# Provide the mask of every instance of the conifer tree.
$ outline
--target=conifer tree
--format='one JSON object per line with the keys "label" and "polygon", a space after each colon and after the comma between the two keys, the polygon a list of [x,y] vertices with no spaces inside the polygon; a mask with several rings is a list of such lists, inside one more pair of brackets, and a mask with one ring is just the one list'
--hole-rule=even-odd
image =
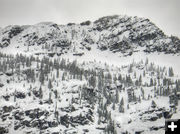
{"label": "conifer tree", "polygon": [[123,75],[119,74],[118,79],[121,83],[122,80],[122,76]]}
{"label": "conifer tree", "polygon": [[143,72],[143,77],[147,76],[146,75],[145,69]]}
{"label": "conifer tree", "polygon": [[136,78],[136,72],[134,72],[134,78]]}
{"label": "conifer tree", "polygon": [[153,79],[151,77],[150,82],[150,87],[153,86]]}
{"label": "conifer tree", "polygon": [[177,79],[175,83],[176,85],[176,91],[179,91],[180,90],[180,86],[178,82],[178,81]]}
{"label": "conifer tree", "polygon": [[115,110],[115,102],[113,101],[112,109]]}
{"label": "conifer tree", "polygon": [[115,102],[116,104],[119,103],[119,94],[118,89],[116,89]]}
{"label": "conifer tree", "polygon": [[94,89],[96,86],[96,77],[95,76],[91,76],[89,80],[89,85],[93,87]]}
{"label": "conifer tree", "polygon": [[11,61],[9,65],[9,66],[12,71],[13,74],[14,72],[14,67],[15,69],[14,61]]}
{"label": "conifer tree", "polygon": [[122,98],[119,105],[119,111],[120,113],[124,113],[124,99]]}
{"label": "conifer tree", "polygon": [[45,78],[44,79],[44,74],[43,69],[40,73],[39,80],[43,86],[44,82]]}
{"label": "conifer tree", "polygon": [[59,69],[57,69],[56,76],[56,78],[59,78]]}
{"label": "conifer tree", "polygon": [[145,95],[144,90],[145,89],[141,88],[142,99],[144,100],[145,99]]}
{"label": "conifer tree", "polygon": [[148,58],[146,58],[145,64],[146,66],[149,62]]}
{"label": "conifer tree", "polygon": [[129,104],[127,104],[127,109],[129,109]]}
{"label": "conifer tree", "polygon": [[48,103],[51,104],[52,102],[52,98],[51,100],[52,94],[50,90],[49,93],[49,98]]}
{"label": "conifer tree", "polygon": [[39,98],[42,99],[43,95],[42,88],[40,85],[39,92]]}
{"label": "conifer tree", "polygon": [[49,80],[48,84],[48,88],[51,89],[53,88],[51,80]]}
{"label": "conifer tree", "polygon": [[140,74],[139,80],[139,84],[141,87],[142,81],[142,76]]}
{"label": "conifer tree", "polygon": [[169,77],[173,77],[174,75],[173,68],[171,66],[169,69]]}
{"label": "conifer tree", "polygon": [[133,71],[133,64],[130,64],[129,68],[128,69],[128,73],[132,73]]}
{"label": "conifer tree", "polygon": [[65,79],[65,73],[63,73],[62,76],[62,81],[66,80]]}
{"label": "conifer tree", "polygon": [[139,86],[139,81],[137,79],[135,82],[136,87],[137,86]]}
{"label": "conifer tree", "polygon": [[141,104],[141,98],[140,95],[138,100]]}

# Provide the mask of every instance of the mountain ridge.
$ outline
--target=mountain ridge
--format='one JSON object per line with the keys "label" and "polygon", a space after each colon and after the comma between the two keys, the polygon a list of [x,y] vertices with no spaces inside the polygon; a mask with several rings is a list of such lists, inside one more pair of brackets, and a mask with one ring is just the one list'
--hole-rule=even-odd
{"label": "mountain ridge", "polygon": [[115,53],[118,52],[128,55],[130,55],[134,52],[139,51],[139,48],[143,48],[143,51],[148,53],[155,52],[162,52],[166,53],[175,54],[180,52],[180,41],[178,37],[174,36],[168,36],[152,22],[149,19],[145,18],[125,16],[114,15],[112,16],[108,16],[102,17],[93,22],[89,21],[86,21],[79,24],[71,23],[66,24],[68,25],[59,25],[55,23],[51,22],[41,22],[37,24],[33,25],[26,25],[20,26],[16,25],[12,26],[8,26],[0,30],[0,47],[3,48],[10,46],[8,45],[16,44],[16,47],[25,46],[44,45],[48,45],[54,47],[60,47],[60,53],[65,53],[64,50],[68,51],[70,49],[74,49],[74,45],[76,47],[87,49],[90,50],[91,45],[96,45],[98,49],[103,50],[109,50]]}

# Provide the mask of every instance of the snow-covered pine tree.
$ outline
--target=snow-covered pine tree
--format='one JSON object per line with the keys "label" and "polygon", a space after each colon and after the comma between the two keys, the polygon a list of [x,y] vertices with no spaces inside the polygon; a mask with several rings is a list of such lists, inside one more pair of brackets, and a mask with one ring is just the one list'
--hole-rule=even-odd
{"label": "snow-covered pine tree", "polygon": [[169,72],[168,70],[169,76],[169,77],[173,77],[174,76],[174,72],[172,67],[169,67]]}
{"label": "snow-covered pine tree", "polygon": [[112,109],[115,110],[115,102],[113,101]]}
{"label": "snow-covered pine tree", "polygon": [[40,85],[39,92],[39,98],[42,99],[43,97],[42,87]]}
{"label": "snow-covered pine tree", "polygon": [[122,98],[119,105],[119,111],[120,113],[124,113],[124,99]]}
{"label": "snow-covered pine tree", "polygon": [[145,93],[143,88],[141,86],[141,92],[142,98],[144,101],[145,97]]}
{"label": "snow-covered pine tree", "polygon": [[49,79],[48,85],[48,89],[52,89],[53,88],[51,80]]}
{"label": "snow-covered pine tree", "polygon": [[153,86],[153,80],[154,79],[150,78],[150,86],[149,84],[150,87]]}
{"label": "snow-covered pine tree", "polygon": [[139,79],[139,86],[143,85],[142,84],[142,76],[140,74]]}
{"label": "snow-covered pine tree", "polygon": [[116,105],[118,102],[119,104],[119,94],[118,89],[116,89],[115,100]]}
{"label": "snow-covered pine tree", "polygon": [[133,71],[133,64],[130,64],[128,69],[128,73],[132,73]]}
{"label": "snow-covered pine tree", "polygon": [[39,80],[43,86],[44,82],[45,79],[43,70],[42,69],[39,76]]}

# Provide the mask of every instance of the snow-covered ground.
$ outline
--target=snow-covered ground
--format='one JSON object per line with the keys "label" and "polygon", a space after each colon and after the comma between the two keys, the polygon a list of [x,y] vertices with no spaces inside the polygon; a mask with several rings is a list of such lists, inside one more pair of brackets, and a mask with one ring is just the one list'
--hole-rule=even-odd
{"label": "snow-covered ground", "polygon": [[[16,133],[20,134],[27,133],[80,134],[100,134],[105,133],[122,134],[126,133],[149,134],[163,134],[165,130],[164,125],[166,118],[180,118],[180,100],[170,100],[170,96],[176,92],[180,92],[180,56],[177,49],[177,44],[170,46],[166,45],[172,41],[170,37],[162,35],[161,30],[148,20],[144,18],[130,17],[124,16],[103,17],[96,22],[83,26],[79,24],[65,25],[59,25],[52,23],[40,23],[33,26],[22,27],[10,26],[0,30],[0,65],[0,133]],[[149,50],[149,46],[155,46],[160,50],[163,48],[172,54],[164,54],[164,50],[160,53],[156,50],[150,53],[145,53],[144,50]],[[147,39],[137,44],[138,38],[142,33]],[[137,39],[134,43],[129,41],[130,35]],[[148,34],[153,34],[156,36],[155,40]],[[23,54],[20,59],[18,54]],[[173,49],[174,51],[168,51],[169,49]],[[133,27],[135,32],[131,31]],[[102,50],[103,46],[107,48]]]}
{"label": "snow-covered ground", "polygon": [[[104,86],[104,88],[109,95],[116,96],[118,93],[118,100],[120,101],[123,97],[124,103],[124,112],[119,112],[120,103],[115,103],[114,109],[112,109],[113,105],[112,99],[107,106],[108,97],[103,93],[98,93],[100,89],[98,89],[99,76],[97,74],[96,82],[97,98],[102,97],[101,101],[96,100],[93,105],[85,99],[81,98],[83,92],[87,92],[91,88],[89,79],[91,75],[90,71],[88,76],[83,76],[81,80],[75,76],[70,75],[70,73],[64,69],[60,68],[58,78],[56,70],[52,67],[47,79],[52,79],[52,89],[49,89],[49,81],[45,79],[45,82],[42,86],[39,81],[40,69],[38,69],[37,65],[38,63],[40,68],[40,62],[33,61],[30,67],[24,67],[20,66],[21,71],[20,75],[15,73],[14,75],[10,76],[5,72],[0,74],[0,83],[3,84],[0,91],[1,97],[0,95],[1,127],[8,128],[8,133],[21,133],[28,132],[33,133],[44,132],[83,133],[85,132],[90,134],[99,133],[103,133],[108,130],[107,126],[110,122],[103,119],[110,116],[114,123],[113,126],[118,133],[122,133],[127,131],[130,133],[139,132],[144,134],[149,133],[164,133],[164,125],[165,119],[162,115],[164,111],[170,113],[169,97],[160,95],[155,89],[161,90],[159,85],[149,86],[151,77],[155,81],[156,81],[158,70],[158,65],[160,70],[161,79],[159,84],[163,86],[163,78],[169,78],[174,82],[180,78],[178,77],[175,69],[173,78],[168,76],[168,66],[173,66],[168,62],[153,60],[154,56],[149,54],[149,55],[135,53],[136,56],[123,57],[115,56],[115,54],[106,52],[99,53],[98,50],[92,50],[94,55],[90,52],[78,58],[70,54],[65,55],[60,58],[56,57],[51,58],[54,60],[66,59],[69,65],[73,60],[77,60],[77,66],[86,70],[96,70],[97,73],[103,69],[104,75],[110,73],[112,77],[112,85],[109,87]],[[70,120],[66,122],[66,117],[78,121],[79,117],[90,116],[89,110],[93,112],[87,124],[79,124],[72,120],[72,123]],[[24,73],[22,73],[28,69],[35,69],[35,82],[28,82]],[[126,85],[123,81],[114,79],[114,76],[118,77],[120,74],[124,80],[127,79],[127,74],[131,77],[134,84],[130,86]],[[98,110],[104,110],[100,108],[102,103],[107,110],[109,115],[100,119]],[[36,124],[39,120],[42,124],[47,125],[47,122],[55,124],[48,127],[48,129],[40,129]],[[129,102],[128,90],[133,89],[136,100]],[[180,115],[180,107],[178,104],[176,113],[173,113],[172,118],[178,118]],[[135,81],[139,79],[141,74],[142,78],[142,86],[135,86]],[[41,98],[37,97],[37,93],[42,87],[43,97]],[[43,112],[39,117],[32,117],[37,114],[36,111]],[[118,83],[123,86],[117,93],[117,87]],[[152,101],[155,101],[156,107],[152,109]],[[177,56],[168,56],[170,62],[173,57],[179,58]],[[162,58],[164,56],[156,54],[156,57]],[[29,122],[31,127],[22,123]],[[132,65],[132,71],[129,72],[130,64]],[[54,115],[57,110],[58,112],[58,118]],[[48,102],[50,96],[53,102]],[[6,110],[6,107],[12,107],[12,109]],[[143,98],[142,88],[144,91],[144,100]],[[22,93],[16,97],[14,96],[18,93]],[[174,84],[170,87],[173,91]],[[4,58],[1,58],[1,63],[3,62]],[[152,67],[151,61],[155,63]],[[165,69],[163,72],[162,69],[165,65]],[[9,100],[4,98],[9,96]],[[146,64],[147,57],[149,61]],[[164,86],[162,87],[165,89],[168,87]],[[30,115],[28,114],[28,110],[30,110]],[[68,123],[68,128],[65,124]],[[176,62],[172,60],[171,63]],[[72,106],[74,110],[71,111]],[[60,120],[59,124],[56,123]],[[65,123],[63,124],[63,119]]]}

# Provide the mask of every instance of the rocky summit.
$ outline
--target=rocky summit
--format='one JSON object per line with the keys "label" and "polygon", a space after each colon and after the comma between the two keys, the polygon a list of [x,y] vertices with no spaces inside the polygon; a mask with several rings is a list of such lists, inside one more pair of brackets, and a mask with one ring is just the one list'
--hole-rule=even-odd
{"label": "rocky summit", "polygon": [[172,36],[168,36],[152,22],[149,19],[136,17],[122,16],[115,15],[113,16],[108,16],[100,18],[94,22],[88,21],[83,22],[79,24],[71,23],[64,25],[59,25],[54,23],[48,22],[40,23],[35,25],[21,26],[8,26],[0,30],[0,47],[3,48],[13,45],[16,45],[16,47],[27,46],[40,46],[45,45],[44,47],[49,45],[54,48],[58,47],[60,48],[59,53],[63,53],[75,47],[81,49],[85,49],[90,50],[92,45],[96,45],[98,49],[105,51],[106,50],[111,51],[115,53],[121,53],[130,55],[134,52],[141,50],[147,53],[156,52],[172,53],[175,54],[180,52],[180,41],[178,37]]}

